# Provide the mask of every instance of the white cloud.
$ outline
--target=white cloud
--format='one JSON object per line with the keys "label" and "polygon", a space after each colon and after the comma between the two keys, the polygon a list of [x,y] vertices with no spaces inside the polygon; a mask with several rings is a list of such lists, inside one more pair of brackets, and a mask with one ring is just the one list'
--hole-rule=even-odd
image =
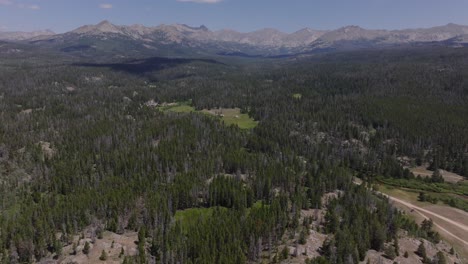
{"label": "white cloud", "polygon": [[112,4],[104,3],[105,4],[101,4],[98,6],[102,9],[112,9],[113,7],[113,5]]}
{"label": "white cloud", "polygon": [[11,6],[22,9],[29,9],[36,10],[40,9],[40,6],[36,4],[32,4],[14,3],[17,1],[9,0],[0,0],[0,5],[7,6]]}
{"label": "white cloud", "polygon": [[0,0],[0,5],[12,5],[13,4],[12,1],[8,0]]}
{"label": "white cloud", "polygon": [[190,2],[195,3],[210,4],[214,4],[222,2],[224,0],[176,0],[179,2]]}

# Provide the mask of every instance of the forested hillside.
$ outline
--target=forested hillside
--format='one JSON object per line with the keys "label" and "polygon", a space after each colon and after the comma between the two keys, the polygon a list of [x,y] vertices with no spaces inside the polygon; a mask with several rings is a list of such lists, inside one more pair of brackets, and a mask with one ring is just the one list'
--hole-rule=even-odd
{"label": "forested hillside", "polygon": [[[418,179],[406,167],[428,163],[432,170],[444,169],[468,177],[468,49],[434,48],[378,50],[303,56],[292,59],[255,59],[218,57],[198,59],[149,58],[144,60],[106,63],[87,62],[68,57],[43,57],[29,61],[12,56],[0,62],[0,258],[3,263],[27,263],[54,258],[59,261],[65,257],[62,249],[75,243],[74,236],[79,235],[99,239],[105,231],[122,234],[128,231],[138,231],[137,255],[122,254],[119,261],[126,263],[279,263],[290,255],[282,246],[287,239],[308,235],[309,220],[301,221],[301,210],[323,209],[326,214],[318,230],[328,237],[320,252],[321,257],[309,263],[357,263],[364,260],[369,249],[387,253],[390,247],[398,252],[398,233],[403,230],[412,237],[436,242],[441,238],[427,226],[421,227],[389,204],[387,199],[369,190],[373,184],[387,180],[402,180],[424,184],[440,183],[440,179]],[[198,111],[161,111],[158,106],[187,101],[196,110],[230,109],[238,108],[257,122],[251,130],[225,124],[221,118]],[[468,194],[466,183],[453,186],[465,198]],[[323,197],[332,192],[336,198],[324,203]],[[355,185],[353,177],[364,179],[365,185]]]}

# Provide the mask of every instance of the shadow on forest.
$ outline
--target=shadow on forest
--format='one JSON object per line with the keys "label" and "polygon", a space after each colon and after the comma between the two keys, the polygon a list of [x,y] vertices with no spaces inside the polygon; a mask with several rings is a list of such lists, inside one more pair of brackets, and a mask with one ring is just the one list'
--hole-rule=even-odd
{"label": "shadow on forest", "polygon": [[109,68],[116,71],[122,71],[127,72],[133,74],[143,74],[149,72],[158,71],[169,68],[176,67],[180,65],[186,64],[194,62],[200,62],[212,64],[223,64],[215,60],[209,59],[195,59],[175,58],[153,57],[152,58],[133,60],[125,62],[113,63],[74,63],[73,66],[92,67],[102,67]]}

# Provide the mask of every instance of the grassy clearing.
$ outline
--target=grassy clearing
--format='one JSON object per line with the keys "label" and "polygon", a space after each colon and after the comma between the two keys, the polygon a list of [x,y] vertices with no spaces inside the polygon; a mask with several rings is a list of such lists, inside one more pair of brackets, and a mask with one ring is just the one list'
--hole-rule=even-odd
{"label": "grassy clearing", "polygon": [[260,200],[256,201],[256,202],[252,204],[251,208],[248,209],[254,208],[255,209],[259,209],[263,207],[269,208],[271,206],[267,204],[264,201]]}
{"label": "grassy clearing", "polygon": [[165,112],[188,113],[194,112],[207,114],[207,115],[219,117],[227,126],[235,125],[242,129],[250,129],[255,128],[259,123],[253,119],[247,114],[243,114],[239,108],[225,108],[215,109],[209,110],[205,109],[201,111],[197,111],[192,105],[191,101],[185,101],[187,102],[165,103],[156,109]]}
{"label": "grassy clearing", "polygon": [[203,113],[220,117],[224,122],[227,125],[237,125],[239,128],[244,129],[251,129],[257,126],[258,125],[258,121],[256,121],[251,118],[250,118],[248,114],[242,114],[240,109],[238,108],[222,108],[220,109],[216,109],[208,110],[206,109],[202,111]]}
{"label": "grassy clearing", "polygon": [[422,192],[428,197],[432,199],[436,199],[438,201],[434,204],[443,204],[468,212],[468,200],[465,196],[447,192],[436,192],[417,189],[411,188],[402,188],[390,185],[381,184],[383,185],[379,185],[379,190],[383,193],[409,201],[422,207],[430,205],[433,205],[433,203],[427,202],[420,202],[418,199],[419,193]]}
{"label": "grassy clearing", "polygon": [[[175,213],[175,220],[180,222],[183,230],[187,230],[191,226],[196,225],[200,221],[212,216],[215,210],[229,210],[225,207],[210,207],[208,208],[191,208],[183,210],[180,210]],[[252,208],[259,209],[263,207],[269,207],[269,205],[265,204],[261,201],[256,201],[250,208],[246,208],[249,213]]]}
{"label": "grassy clearing", "polygon": [[167,110],[170,111],[180,113],[185,113],[194,112],[195,110],[195,108],[191,106],[187,105],[178,105],[180,106],[176,106],[169,109]]}
{"label": "grassy clearing", "polygon": [[189,208],[191,209],[180,210],[182,211],[177,211],[175,215],[175,219],[176,221],[181,223],[181,226],[183,230],[188,230],[191,226],[195,225],[201,220],[205,219],[213,214],[214,208]]}
{"label": "grassy clearing", "polygon": [[419,202],[418,199],[418,194],[417,192],[402,190],[398,188],[396,188],[392,186],[383,185],[379,185],[378,190],[383,193],[388,195],[402,199],[418,205],[419,206],[423,207],[424,203]]}
{"label": "grassy clearing", "polygon": [[298,93],[296,93],[291,96],[295,99],[301,99],[302,98],[302,94]]}
{"label": "grassy clearing", "polygon": [[382,178],[383,177],[376,179],[381,183],[398,188],[403,188],[417,190],[421,190],[421,191],[438,193],[455,194],[461,196],[468,196],[468,182],[462,181],[464,182],[452,183],[445,182],[443,183],[432,183],[419,180],[415,179],[400,179]]}
{"label": "grassy clearing", "polygon": [[[455,173],[450,172],[443,170],[439,170],[442,176],[446,182],[451,183],[459,183],[464,181],[464,177]],[[427,168],[429,164],[427,164],[423,166],[413,167],[408,169],[416,176],[426,177],[430,177],[433,175],[434,171],[429,170],[425,169]]]}
{"label": "grassy clearing", "polygon": [[190,101],[186,101],[188,102],[181,102],[166,104],[164,104],[156,109],[165,112],[167,111],[179,113],[188,113],[196,111],[194,110],[196,109],[192,106]]}
{"label": "grassy clearing", "polygon": [[181,210],[176,212],[175,217],[176,220],[179,221],[187,222],[202,217],[206,217],[212,215],[214,208],[191,208],[189,209]]}

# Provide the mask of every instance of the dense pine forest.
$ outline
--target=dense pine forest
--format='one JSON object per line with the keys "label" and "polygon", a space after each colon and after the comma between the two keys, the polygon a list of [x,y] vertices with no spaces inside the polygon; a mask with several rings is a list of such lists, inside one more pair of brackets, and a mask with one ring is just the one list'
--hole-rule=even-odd
{"label": "dense pine forest", "polygon": [[[408,166],[425,164],[433,171],[444,170],[468,177],[468,48],[424,47],[346,52],[272,59],[214,57],[207,59],[148,58],[136,61],[84,61],[75,58],[43,55],[32,59],[10,56],[0,62],[0,262],[5,263],[31,263],[46,259],[60,260],[64,256],[63,248],[74,244],[74,235],[100,240],[103,232],[122,234],[128,231],[138,232],[137,254],[122,253],[121,263],[278,263],[292,255],[282,243],[289,238],[301,244],[313,220],[301,217],[301,210],[322,209],[327,213],[317,230],[328,236],[320,251],[321,258],[309,259],[307,263],[359,263],[370,249],[380,252],[398,251],[398,235],[401,229],[414,238],[437,242],[441,237],[426,225],[420,226],[390,204],[387,198],[371,190],[382,181],[403,186],[418,185],[441,189],[450,188],[461,195],[468,196],[468,186],[461,184],[447,186],[440,177],[424,179],[410,172]],[[209,115],[202,111],[238,108],[256,122],[248,129],[224,122],[222,116]],[[191,111],[163,111],[160,106],[183,103]],[[467,200],[452,200],[452,206],[467,210]],[[362,185],[355,184],[355,176],[365,181]]]}

